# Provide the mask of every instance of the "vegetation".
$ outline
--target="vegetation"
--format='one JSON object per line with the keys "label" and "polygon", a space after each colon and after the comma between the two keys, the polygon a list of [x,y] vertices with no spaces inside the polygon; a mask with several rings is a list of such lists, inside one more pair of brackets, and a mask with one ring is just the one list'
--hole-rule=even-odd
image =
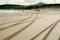
{"label": "vegetation", "polygon": [[17,10],[22,9],[33,9],[44,8],[59,8],[60,6],[60,4],[48,4],[42,3],[38,3],[33,5],[28,6],[20,5],[12,4],[8,4],[0,5],[0,9],[19,9]]}
{"label": "vegetation", "polygon": [[59,8],[60,6],[60,4],[44,4],[42,5],[33,5],[26,8],[27,9],[33,9],[44,8]]}
{"label": "vegetation", "polygon": [[25,6],[24,5],[20,5],[10,4],[3,4],[5,5],[0,5],[0,9],[25,9]]}

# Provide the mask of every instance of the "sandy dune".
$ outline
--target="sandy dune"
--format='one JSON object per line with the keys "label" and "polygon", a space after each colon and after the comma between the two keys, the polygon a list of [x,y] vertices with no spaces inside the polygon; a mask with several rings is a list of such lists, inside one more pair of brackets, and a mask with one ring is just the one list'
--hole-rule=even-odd
{"label": "sandy dune", "polygon": [[34,10],[24,10],[24,12],[20,13],[21,12],[17,13],[13,14],[15,13],[12,14],[8,14],[10,13],[7,14],[7,13],[2,14],[1,12],[0,17],[0,40],[60,40],[60,10],[58,9],[41,9],[40,11]]}

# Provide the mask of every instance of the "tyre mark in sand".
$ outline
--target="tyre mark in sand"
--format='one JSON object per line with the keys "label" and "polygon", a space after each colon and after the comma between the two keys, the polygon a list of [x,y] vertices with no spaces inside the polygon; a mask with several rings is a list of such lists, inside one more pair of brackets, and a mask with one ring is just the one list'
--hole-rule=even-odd
{"label": "tyre mark in sand", "polygon": [[59,40],[60,40],[60,35],[58,39]]}
{"label": "tyre mark in sand", "polygon": [[47,30],[52,26],[60,20],[58,20],[56,21],[43,30],[39,33],[30,39],[33,40],[35,39]]}
{"label": "tyre mark in sand", "polygon": [[24,19],[21,21],[12,25],[8,26],[4,28],[0,29],[0,31],[10,28],[14,26],[19,25],[24,21],[28,19],[30,19],[33,14],[32,15],[25,19]]}
{"label": "tyre mark in sand", "polygon": [[43,38],[42,40],[46,40],[51,33],[59,22],[60,22],[60,20],[58,20],[51,28]]}
{"label": "tyre mark in sand", "polygon": [[6,40],[10,40],[11,39],[22,32],[35,22],[37,19],[38,15],[36,13],[36,16],[34,20],[24,27],[11,35],[3,39]]}

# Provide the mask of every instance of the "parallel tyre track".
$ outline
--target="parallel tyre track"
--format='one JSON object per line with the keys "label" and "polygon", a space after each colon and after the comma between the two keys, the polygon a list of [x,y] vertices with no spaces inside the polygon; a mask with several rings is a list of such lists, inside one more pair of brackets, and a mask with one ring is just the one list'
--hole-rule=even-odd
{"label": "parallel tyre track", "polygon": [[22,32],[35,22],[37,20],[38,14],[36,14],[36,17],[31,21],[33,22],[31,22],[27,25],[21,29],[14,33],[3,39],[6,40],[10,40],[11,39]]}
{"label": "parallel tyre track", "polygon": [[60,36],[59,35],[58,40],[60,40]]}
{"label": "parallel tyre track", "polygon": [[30,39],[33,40],[34,40],[43,33],[47,30],[52,26],[52,27],[47,33],[42,40],[46,40],[49,35],[56,26],[60,21],[60,19],[56,21],[43,30],[39,33]]}
{"label": "parallel tyre track", "polygon": [[24,21],[30,19],[33,15],[32,13],[32,15],[25,19],[24,19],[21,21],[11,25],[4,28],[1,28],[0,31],[10,28],[14,26],[19,25]]}
{"label": "parallel tyre track", "polygon": [[22,20],[18,19],[20,20],[14,21],[3,23],[0,24],[1,25],[2,25],[6,24],[15,22],[20,21],[25,19],[20,19]]}
{"label": "parallel tyre track", "polygon": [[[29,24],[24,27],[16,32],[14,33],[5,38],[4,38],[4,40],[9,40],[11,39],[22,32],[35,22],[36,19],[38,19],[37,17],[38,17],[38,14],[36,14],[36,16],[34,20],[24,21],[30,19],[32,15],[34,15],[33,13],[31,16],[25,19],[22,20],[21,22],[20,20],[14,21],[13,22],[17,22],[17,21],[20,21],[20,22],[6,27],[7,27],[0,29],[0,31],[7,29],[5,29],[31,21]],[[56,21],[43,30],[42,31],[30,39],[30,40],[33,40],[35,39],[47,30],[49,29],[49,30],[43,38],[42,40],[46,40],[50,34],[56,26],[60,22],[60,19]],[[60,40],[60,37],[57,39]],[[12,22],[8,22],[8,23],[12,23]],[[4,23],[2,24],[3,25]],[[8,24],[6,23],[6,24]],[[25,21],[25,22],[24,22]],[[51,27],[51,28],[50,27]],[[50,28],[50,29],[49,29]]]}
{"label": "parallel tyre track", "polygon": [[42,40],[46,40],[51,33],[60,21],[59,19],[55,24],[54,22],[54,24],[49,30],[45,36],[44,36]]}

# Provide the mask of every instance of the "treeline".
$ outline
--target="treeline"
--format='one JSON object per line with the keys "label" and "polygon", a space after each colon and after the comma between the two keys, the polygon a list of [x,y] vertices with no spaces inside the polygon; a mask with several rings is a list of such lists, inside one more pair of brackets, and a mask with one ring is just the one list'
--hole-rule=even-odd
{"label": "treeline", "polygon": [[26,8],[27,9],[33,9],[44,8],[60,8],[60,4],[46,4],[42,5],[33,5]]}
{"label": "treeline", "polygon": [[0,9],[24,9],[27,8],[23,5],[20,5],[12,4],[3,4],[5,5],[0,5]]}
{"label": "treeline", "polygon": [[19,9],[17,10],[22,9],[34,9],[45,8],[59,8],[60,6],[60,4],[49,4],[37,5],[31,5],[29,6],[19,5],[7,4],[3,4],[5,5],[0,5],[0,9]]}

